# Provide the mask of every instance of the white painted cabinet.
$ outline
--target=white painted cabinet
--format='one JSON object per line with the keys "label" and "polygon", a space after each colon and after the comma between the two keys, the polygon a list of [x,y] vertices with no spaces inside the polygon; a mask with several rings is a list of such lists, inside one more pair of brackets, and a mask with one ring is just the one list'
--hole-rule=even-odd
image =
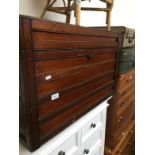
{"label": "white painted cabinet", "polygon": [[103,155],[104,147],[105,132],[106,118],[106,113],[108,105],[106,100],[85,115],[70,126],[64,130],[59,134],[43,145],[37,150],[36,151],[31,153],[25,147],[20,144],[20,155]]}

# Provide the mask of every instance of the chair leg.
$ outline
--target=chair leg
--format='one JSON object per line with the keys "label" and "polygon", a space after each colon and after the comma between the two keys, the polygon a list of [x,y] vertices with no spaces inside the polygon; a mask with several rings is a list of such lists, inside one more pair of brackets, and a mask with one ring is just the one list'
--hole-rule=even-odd
{"label": "chair leg", "polygon": [[110,31],[111,19],[111,14],[112,10],[111,12],[112,9],[111,9],[111,5],[107,4],[107,8],[109,8],[111,10],[109,11],[107,11],[106,21],[107,27],[107,31]]}
{"label": "chair leg", "polygon": [[68,23],[70,23],[71,13],[70,9],[71,1],[72,0],[68,0],[68,3],[66,16],[66,23],[70,24]]}
{"label": "chair leg", "polygon": [[46,9],[49,5],[51,0],[47,0],[47,2],[43,12],[40,17],[41,18],[43,18],[46,12]]}
{"label": "chair leg", "polygon": [[76,25],[80,25],[80,20],[81,6],[81,0],[76,0]]}

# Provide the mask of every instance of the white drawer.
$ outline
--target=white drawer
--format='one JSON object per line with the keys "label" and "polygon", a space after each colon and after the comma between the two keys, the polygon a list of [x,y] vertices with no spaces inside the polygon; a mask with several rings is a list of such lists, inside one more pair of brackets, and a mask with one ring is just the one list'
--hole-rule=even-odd
{"label": "white drawer", "polygon": [[100,113],[97,115],[88,122],[82,127],[82,143],[84,143],[96,130],[102,126],[102,120],[101,113]]}
{"label": "white drawer", "polygon": [[78,147],[77,144],[77,140],[78,136],[77,138],[77,133],[75,134],[68,139],[63,143],[57,147],[54,151],[49,152],[48,155],[74,155],[74,154]]}
{"label": "white drawer", "polygon": [[98,148],[102,145],[102,132],[101,134],[102,130],[101,129],[97,129],[99,130],[96,130],[95,134],[94,132],[93,134],[90,138],[89,136],[89,140],[88,138],[87,140],[79,149],[74,155],[90,155]]}

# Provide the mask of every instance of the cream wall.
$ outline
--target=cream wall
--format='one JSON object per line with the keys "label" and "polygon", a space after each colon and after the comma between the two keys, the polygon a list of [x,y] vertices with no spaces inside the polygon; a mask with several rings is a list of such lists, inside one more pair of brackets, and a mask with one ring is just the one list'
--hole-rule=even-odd
{"label": "cream wall", "polygon": [[[135,4],[135,0],[114,0],[114,7],[112,12],[112,16],[111,25],[120,25],[127,26],[133,28],[135,28],[135,10],[134,8]],[[38,17],[42,14],[44,7],[46,3],[46,0],[19,0],[19,13],[22,14],[29,15],[33,16]],[[103,12],[88,12],[82,11],[81,16],[81,25],[84,26],[98,26],[105,25],[105,13]],[[65,22],[65,16],[53,13],[47,11],[44,17],[44,19],[49,19],[58,21],[63,22]],[[87,2],[89,1],[82,2],[82,6],[99,7],[105,6],[106,5],[98,0],[91,0],[91,3]],[[72,14],[71,23],[74,24],[75,22],[75,20],[73,15]],[[58,1],[57,5],[61,6],[62,2],[62,0],[58,0]]]}

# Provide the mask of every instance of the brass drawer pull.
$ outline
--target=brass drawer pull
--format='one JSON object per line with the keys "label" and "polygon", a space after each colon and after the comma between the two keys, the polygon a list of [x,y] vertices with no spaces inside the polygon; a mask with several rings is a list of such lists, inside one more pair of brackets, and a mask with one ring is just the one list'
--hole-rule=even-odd
{"label": "brass drawer pull", "polygon": [[130,81],[127,79],[126,82],[127,83]]}
{"label": "brass drawer pull", "polygon": [[118,123],[120,123],[125,119],[123,117],[120,117]]}
{"label": "brass drawer pull", "polygon": [[121,107],[126,103],[123,102],[121,102],[120,107]]}
{"label": "brass drawer pull", "polygon": [[127,93],[124,91],[122,93],[121,91],[121,96],[123,96]]}

